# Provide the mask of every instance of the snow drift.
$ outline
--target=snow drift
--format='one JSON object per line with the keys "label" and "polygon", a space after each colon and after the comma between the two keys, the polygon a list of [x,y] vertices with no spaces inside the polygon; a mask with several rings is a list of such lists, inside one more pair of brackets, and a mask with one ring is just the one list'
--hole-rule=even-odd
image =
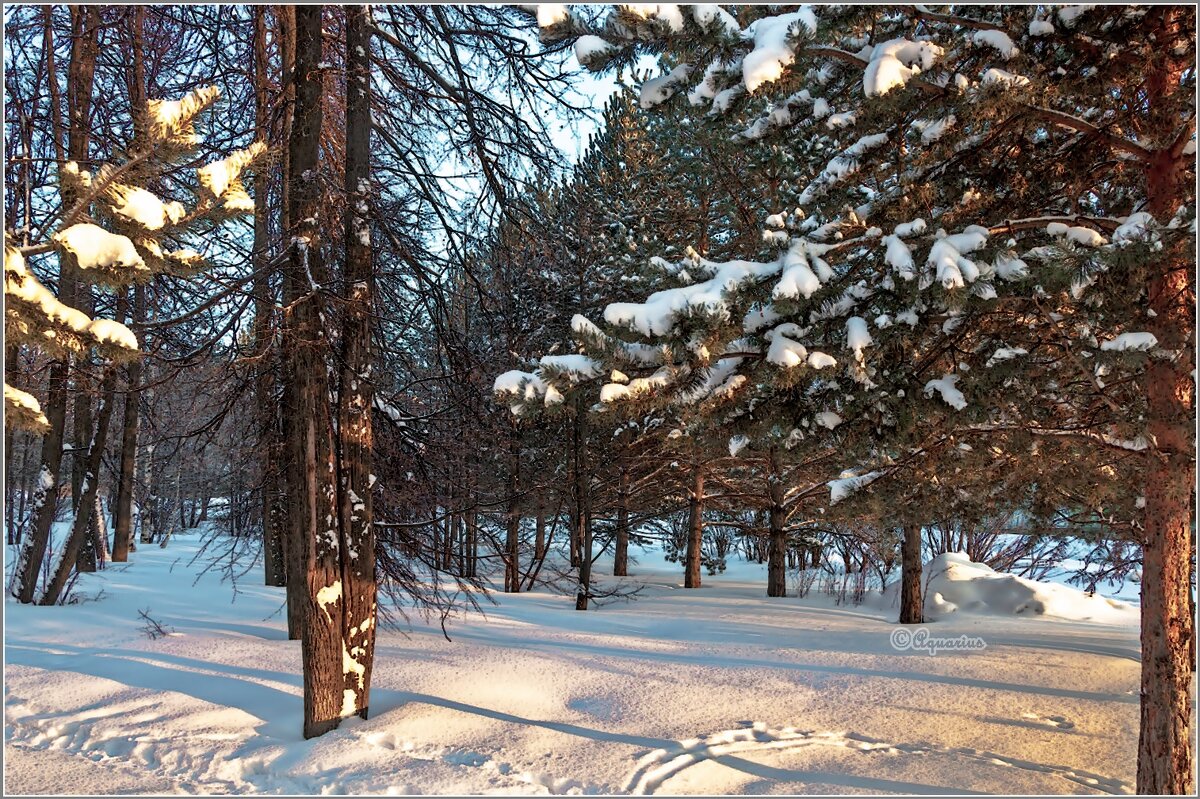
{"label": "snow drift", "polygon": [[966,554],[951,552],[939,555],[927,564],[924,572],[925,588],[925,614],[928,619],[935,620],[957,613],[1011,616],[1044,616],[1076,621],[1086,621],[1116,624],[1137,624],[1139,619],[1138,607],[1068,586],[1024,578],[1011,574],[997,572],[985,564],[973,562]]}

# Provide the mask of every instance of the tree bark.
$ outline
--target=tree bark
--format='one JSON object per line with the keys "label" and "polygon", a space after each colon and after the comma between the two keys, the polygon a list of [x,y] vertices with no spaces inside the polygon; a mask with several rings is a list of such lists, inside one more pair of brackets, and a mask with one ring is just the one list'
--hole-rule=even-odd
{"label": "tree bark", "polygon": [[577,559],[579,575],[579,584],[576,603],[576,610],[587,610],[591,596],[592,566],[592,552],[590,462],[588,449],[586,409],[581,394],[576,397],[574,410],[575,464],[575,476],[574,491],[576,506],[575,521],[578,528],[573,531],[578,547]]}
{"label": "tree bark", "polygon": [[317,218],[322,215],[318,152],[323,120],[322,97],[322,5],[296,6],[295,103],[289,149],[289,214],[291,221],[289,255],[284,270],[284,434],[288,450],[287,481],[290,508],[288,598],[299,607],[304,684],[303,735],[308,739],[336,728],[342,716],[344,679],[342,663],[342,619],[346,595],[341,573],[332,424],[329,403],[328,357],[322,284],[325,278]]}
{"label": "tree bark", "polygon": [[785,597],[787,592],[786,587],[786,571],[787,537],[785,522],[785,509],[780,505],[772,505],[769,511],[768,579],[767,586],[767,597]]}
{"label": "tree bark", "polygon": [[371,321],[374,287],[374,269],[369,226],[370,200],[370,12],[366,6],[346,6],[346,79],[347,89],[345,178],[347,199],[345,231],[345,281],[348,293],[342,336],[342,368],[339,397],[339,499],[341,536],[341,570],[343,591],[341,637],[342,661],[342,717],[353,714],[367,719],[376,627],[375,535],[373,525],[372,481],[373,408]]}
{"label": "tree bark", "polygon": [[[254,178],[255,200],[253,237],[254,269],[252,288],[254,299],[253,345],[256,359],[254,396],[257,408],[259,468],[261,487],[258,508],[263,539],[264,585],[281,587],[286,585],[283,538],[283,531],[276,521],[275,500],[278,465],[272,456],[277,453],[277,417],[272,363],[275,349],[271,341],[274,298],[271,287],[268,217],[270,212],[268,171],[261,168]],[[254,53],[255,139],[261,142],[269,139],[267,72],[268,65],[266,8],[257,5],[254,9]]]}
{"label": "tree bark", "polygon": [[[1195,294],[1189,278],[1195,272],[1195,262],[1182,254],[1179,259],[1165,258],[1148,265],[1147,301],[1154,314],[1146,323],[1163,353],[1150,356],[1142,379],[1147,404],[1148,472],[1146,481],[1141,592],[1141,721],[1138,754],[1137,789],[1138,794],[1193,794],[1194,788],[1190,688],[1192,671],[1188,656],[1195,629],[1190,603],[1192,500],[1195,479],[1193,366]],[[1162,225],[1174,215],[1185,193],[1187,156],[1170,145],[1154,153],[1145,170],[1148,212]],[[1163,52],[1150,62],[1146,91],[1154,130],[1174,131],[1172,94],[1186,90],[1181,83],[1182,70],[1191,66]],[[1160,41],[1170,42],[1182,14],[1191,13],[1180,7],[1160,7]]]}
{"label": "tree bark", "polygon": [[772,447],[769,454],[768,484],[767,489],[771,504],[768,513],[769,536],[768,549],[768,578],[767,593],[768,597],[785,597],[787,592],[786,579],[787,537],[786,528],[787,514],[784,506],[785,494],[780,456],[778,448]]}
{"label": "tree bark", "polygon": [[537,494],[537,500],[535,526],[535,537],[534,560],[540,562],[545,556],[545,498],[543,493],[540,489]]}
{"label": "tree bark", "polygon": [[[69,359],[52,360],[48,372],[48,395],[44,411],[50,427],[44,435],[38,481],[31,508],[34,529],[23,538],[11,593],[24,603],[32,603],[58,505],[58,486],[61,472],[70,376]],[[62,145],[61,101],[54,62],[52,8],[47,6],[44,11],[43,42],[47,55],[48,79],[51,102],[52,132],[57,158],[86,159],[92,86],[90,73],[94,73],[94,49],[87,42],[95,37],[95,28],[86,24],[96,11],[78,7],[71,9],[74,36],[67,78],[68,125],[66,151]],[[72,256],[66,255],[60,257],[59,300],[69,306],[75,306],[77,270]],[[71,206],[73,192],[64,193],[64,205]],[[84,92],[82,77],[89,75]],[[85,67],[90,59],[92,66],[90,71]]]}
{"label": "tree bark", "polygon": [[[112,557],[113,562],[126,562],[133,543],[133,517],[132,513],[137,457],[141,394],[140,388],[142,365],[140,356],[129,364],[126,371],[127,388],[124,403],[117,499],[114,511],[114,533]],[[139,285],[134,288],[133,315],[133,327],[135,334],[141,336],[140,325],[145,320],[146,306],[145,288]]]}
{"label": "tree bark", "polygon": [[98,476],[109,423],[111,419],[117,370],[109,366],[102,381],[102,394],[96,418],[96,425],[86,454],[85,469],[81,485],[80,508],[76,514],[70,533],[60,553],[56,567],[46,588],[39,600],[40,605],[55,605],[59,600],[63,589],[75,565],[79,551],[91,527],[98,486]]}
{"label": "tree bark", "polygon": [[705,473],[704,466],[699,460],[693,464],[692,481],[689,496],[688,532],[685,559],[685,588],[701,588],[701,560],[703,540],[703,506]]}
{"label": "tree bark", "polygon": [[903,528],[903,536],[901,552],[901,585],[899,619],[900,624],[923,624],[923,618],[921,528],[919,524],[906,524]]}
{"label": "tree bark", "polygon": [[521,589],[521,579],[519,559],[519,530],[521,517],[519,501],[520,483],[520,465],[521,443],[520,431],[516,421],[511,421],[512,427],[509,434],[506,523],[506,535],[503,560],[505,569],[504,589],[505,593],[519,593]]}
{"label": "tree bark", "polygon": [[613,572],[614,576],[628,576],[629,516],[629,471],[628,466],[623,460],[619,467],[619,476],[617,502],[617,512],[615,536],[614,565]]}

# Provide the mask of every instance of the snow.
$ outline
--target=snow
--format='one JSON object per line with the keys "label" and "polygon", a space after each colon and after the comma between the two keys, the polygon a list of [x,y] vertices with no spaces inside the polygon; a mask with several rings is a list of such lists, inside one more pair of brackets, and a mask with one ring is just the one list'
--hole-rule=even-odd
{"label": "snow", "polygon": [[999,253],[994,264],[995,274],[1002,279],[1009,281],[1016,281],[1027,277],[1029,273],[1028,265],[1022,260],[1010,254]]}
{"label": "snow", "polygon": [[771,343],[766,356],[768,362],[787,368],[792,368],[806,362],[808,355],[806,347],[789,336],[797,336],[800,330],[794,323],[786,323],[769,332],[769,336]]}
{"label": "snow", "polygon": [[754,49],[743,58],[743,82],[747,92],[754,93],[761,85],[780,79],[785,67],[793,62],[795,55],[794,49],[789,43],[789,33],[794,26],[803,27],[810,34],[817,30],[817,17],[810,6],[802,6],[799,10],[776,16],[765,17],[754,22],[748,29],[754,36]]}
{"label": "snow", "polygon": [[658,19],[666,22],[672,33],[681,33],[684,29],[684,20],[679,6],[675,4],[624,4],[620,8],[646,19]]}
{"label": "snow", "polygon": [[839,426],[843,421],[842,417],[836,413],[831,411],[823,411],[815,414],[814,419],[817,424],[827,429],[832,430]]}
{"label": "snow", "polygon": [[640,87],[639,100],[641,108],[646,109],[654,108],[670,99],[679,89],[691,73],[691,66],[687,64],[681,64],[669,72],[644,82]]}
{"label": "snow", "polygon": [[931,42],[898,38],[875,45],[863,74],[863,88],[865,97],[882,95],[895,88],[904,86],[907,81],[921,72],[930,69],[943,52],[941,47]]}
{"label": "snow", "polygon": [[972,36],[972,41],[976,44],[990,47],[997,51],[1004,60],[1011,59],[1020,53],[1008,35],[1001,30],[976,30]]}
{"label": "snow", "polygon": [[88,223],[78,223],[58,233],[53,238],[64,250],[73,254],[81,270],[129,270],[134,273],[140,272],[148,273],[148,268],[128,237],[111,233],[96,225]]}
{"label": "snow", "polygon": [[895,269],[902,279],[910,281],[916,277],[915,268],[911,253],[907,245],[902,241],[898,235],[890,235],[882,237],[882,241],[886,246],[886,253],[885,258],[888,264]]}
{"label": "snow", "polygon": [[598,60],[617,48],[600,37],[593,35],[579,36],[574,45],[574,50],[577,60],[586,67],[594,59]]}
{"label": "snow", "polygon": [[139,344],[135,335],[124,325],[115,321],[106,319],[94,319],[89,326],[89,331],[96,341],[102,344],[111,345],[126,350],[135,351],[139,350]]}
{"label": "snow", "polygon": [[1070,226],[1060,222],[1052,222],[1047,225],[1046,231],[1049,235],[1066,238],[1071,241],[1085,247],[1096,247],[1107,243],[1103,236],[1093,229],[1082,226]]}
{"label": "snow", "polygon": [[995,85],[1008,88],[1030,84],[1028,78],[1007,71],[999,68],[992,67],[986,70],[983,74],[981,80],[984,85]]}
{"label": "snow", "polygon": [[119,186],[112,189],[116,196],[112,205],[113,211],[116,215],[137,223],[148,231],[157,231],[170,224],[174,224],[184,217],[185,210],[182,204],[176,201],[165,203],[151,191],[138,187]]}
{"label": "snow", "polygon": [[740,34],[741,30],[735,18],[719,5],[711,4],[697,4],[691,6],[693,18],[697,25],[706,30],[715,28],[730,34]]}
{"label": "snow", "polygon": [[1048,21],[1039,19],[1035,19],[1030,22],[1028,29],[1029,35],[1035,37],[1054,34],[1054,27],[1052,23]]}
{"label": "snow", "polygon": [[944,402],[957,410],[963,410],[967,405],[965,396],[956,386],[960,375],[948,374],[938,379],[928,381],[923,389],[927,397],[931,396],[935,391],[939,393]]}
{"label": "snow", "polygon": [[1080,5],[1068,5],[1060,6],[1057,10],[1058,17],[1066,27],[1070,28],[1074,26],[1080,16],[1095,8],[1095,5],[1085,4]]}
{"label": "snow", "polygon": [[736,457],[744,448],[750,444],[750,438],[745,435],[737,435],[730,438],[728,445],[728,450],[731,457]]}
{"label": "snow", "polygon": [[4,383],[4,392],[6,420],[10,428],[19,422],[40,427],[48,426],[48,421],[42,411],[39,402],[31,394]]}
{"label": "snow", "polygon": [[613,326],[630,328],[648,337],[666,334],[674,327],[677,316],[687,311],[702,309],[720,314],[729,314],[725,293],[747,280],[764,278],[778,273],[781,265],[778,261],[764,264],[755,262],[736,260],[722,263],[702,261],[702,265],[713,271],[713,278],[690,285],[653,292],[644,303],[610,303],[604,311],[604,319]]}
{"label": "snow", "polygon": [[836,366],[837,362],[833,357],[823,352],[817,351],[809,353],[807,361],[809,367],[815,370],[819,370],[831,367]]}
{"label": "snow", "polygon": [[1139,623],[1139,611],[1136,606],[1103,597],[1099,594],[1089,595],[1079,589],[1064,585],[1027,579],[1012,574],[998,573],[986,565],[973,562],[965,553],[949,552],[938,556],[926,566],[925,612],[933,621],[955,613],[991,615],[1052,617],[1069,620],[1134,625]]}
{"label": "snow", "polygon": [[949,235],[939,230],[939,237],[932,246],[926,263],[936,270],[936,277],[946,289],[960,288],[977,279],[980,273],[976,264],[962,255],[981,248],[987,243],[988,235],[987,229],[976,226],[970,226],[961,233]]}
{"label": "snow", "polygon": [[934,120],[918,120],[911,124],[921,132],[921,142],[926,145],[931,144],[939,139],[957,123],[955,115],[951,114],[945,117]]}
{"label": "snow", "polygon": [[340,580],[336,580],[335,582],[318,590],[316,599],[319,606],[329,620],[332,621],[332,616],[327,606],[335,604],[342,598],[342,585]]}
{"label": "snow", "polygon": [[550,355],[542,357],[539,362],[542,369],[549,369],[563,373],[574,382],[581,379],[589,379],[597,376],[602,373],[602,367],[599,362],[585,355],[579,354],[569,354],[565,355]]}
{"label": "snow", "polygon": [[861,350],[872,343],[872,339],[868,331],[866,320],[857,316],[853,316],[846,319],[847,341],[847,346],[855,352],[856,356],[861,357]]}
{"label": "snow", "polygon": [[[265,142],[254,142],[249,148],[236,151],[224,159],[210,163],[197,170],[199,184],[215,198],[224,198],[231,187],[236,189],[235,184],[244,170],[254,161],[266,152]],[[247,194],[242,200],[245,191],[233,191],[235,203],[229,210],[246,210],[245,205],[250,199]],[[253,210],[252,201],[248,210]]]}
{"label": "snow", "polygon": [[830,504],[835,505],[881,477],[883,472],[871,471],[861,474],[853,470],[845,471],[838,479],[829,481],[830,493]]}
{"label": "snow", "polygon": [[1137,212],[1123,219],[1122,223],[1113,231],[1112,242],[1120,247],[1136,241],[1143,241],[1149,239],[1155,223],[1153,218],[1148,212]]}
{"label": "snow", "polygon": [[1149,351],[1158,345],[1157,339],[1152,333],[1144,332],[1128,332],[1119,335],[1111,340],[1101,343],[1100,349],[1104,351]]}
{"label": "snow", "polygon": [[546,28],[568,20],[570,15],[567,9],[567,4],[536,4],[537,25],[541,28]]}
{"label": "snow", "polygon": [[[983,615],[964,608],[920,629],[939,637],[980,636],[988,646],[981,651],[896,650],[889,641],[896,615],[894,599],[873,594],[862,605],[838,604],[817,586],[805,597],[765,598],[765,566],[731,559],[726,573],[704,577],[703,589],[683,590],[680,567],[634,546],[631,584],[644,586],[637,599],[579,614],[572,599],[541,589],[517,595],[495,594],[486,614],[454,615],[445,641],[438,622],[415,619],[409,633],[380,628],[368,720],[350,719],[326,736],[301,739],[300,647],[286,637],[282,589],[264,587],[248,573],[237,597],[197,560],[195,541],[180,535],[166,548],[140,547],[127,567],[82,576],[80,589],[102,600],[58,608],[6,605],[5,790],[23,793],[545,794],[590,793],[694,794],[987,793],[1049,794],[1133,791],[1138,719],[1138,627],[1096,601],[1091,622],[1056,618],[1063,605],[1051,600],[1043,613]],[[151,641],[139,632],[138,609],[145,609],[179,634]],[[607,584],[612,558],[600,558],[594,571]]]}
{"label": "snow", "polygon": [[1000,362],[1019,359],[1029,353],[1026,349],[1018,347],[1012,348],[1004,347],[1000,347],[991,355],[985,365],[987,367],[991,367]]}
{"label": "snow", "polygon": [[[136,337],[120,323],[103,319],[93,320],[83,313],[62,303],[30,273],[21,254],[16,249],[6,249],[5,270],[6,326],[10,326],[13,333],[27,337],[37,336],[47,343],[56,342],[73,349],[77,348],[70,339],[77,339],[85,346],[95,343],[111,344],[130,353],[138,349]],[[43,322],[48,328],[42,329]]]}

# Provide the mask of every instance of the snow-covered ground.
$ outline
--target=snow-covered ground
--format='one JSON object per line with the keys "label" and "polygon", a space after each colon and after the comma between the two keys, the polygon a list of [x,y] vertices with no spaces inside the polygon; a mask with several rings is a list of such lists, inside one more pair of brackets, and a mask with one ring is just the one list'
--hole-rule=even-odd
{"label": "snow-covered ground", "polygon": [[[926,628],[933,637],[982,637],[987,648],[929,653],[892,647],[894,611],[878,602],[839,607],[817,589],[805,598],[766,599],[762,566],[738,563],[697,590],[683,590],[678,567],[644,552],[633,570],[644,587],[637,600],[579,614],[570,598],[544,592],[498,597],[498,606],[453,621],[447,642],[436,623],[379,633],[369,721],[352,720],[319,740],[300,739],[300,643],[286,640],[281,590],[257,586],[257,571],[240,581],[236,597],[214,572],[199,577],[195,539],[180,537],[164,550],[152,545],[133,554],[134,561],[86,578],[83,594],[105,593],[99,601],[51,609],[5,604],[5,776],[8,792],[85,793],[240,792],[295,793],[871,793],[886,792],[1119,793],[1133,791],[1138,718],[1138,644],[1135,611],[1100,624],[1026,615],[1004,617],[955,612]],[[139,608],[177,632],[154,641],[142,634]]]}

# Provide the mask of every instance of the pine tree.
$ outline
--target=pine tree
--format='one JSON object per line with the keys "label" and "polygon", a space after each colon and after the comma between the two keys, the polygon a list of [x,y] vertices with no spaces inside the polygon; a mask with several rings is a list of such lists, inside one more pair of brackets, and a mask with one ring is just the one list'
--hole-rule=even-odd
{"label": "pine tree", "polygon": [[[773,262],[683,262],[696,280],[687,287],[657,293],[647,302],[609,306],[604,316],[613,330],[662,347],[664,357],[646,366],[680,375],[663,386],[669,391],[738,350],[736,373],[763,387],[759,402],[779,404],[772,384],[803,381],[813,414],[832,412],[853,425],[872,415],[888,420],[921,410],[924,399],[953,408],[955,425],[979,432],[1022,428],[1146,454],[1143,595],[1143,706],[1137,789],[1149,793],[1190,792],[1193,782],[1189,726],[1190,540],[1194,450],[1191,444],[1194,282],[1194,10],[1180,8],[952,7],[947,11],[848,7],[780,13],[761,7],[752,29],[706,7],[621,7],[596,25],[566,12],[541,31],[546,41],[570,37],[588,43],[590,67],[605,68],[650,49],[669,51],[678,66],[641,86],[643,101],[658,104],[694,84],[748,144],[784,137],[796,149],[796,211],[767,219],[767,236],[783,250]],[[912,342],[912,361],[885,369],[882,356],[896,339]],[[1090,415],[1089,395],[1112,398],[1106,415]],[[1092,387],[1085,395],[1066,390],[1082,374]],[[1136,401],[1122,405],[1116,398],[1138,385]],[[1014,371],[1000,380],[990,370],[1003,362]],[[1017,398],[1041,398],[1028,409]]]}

